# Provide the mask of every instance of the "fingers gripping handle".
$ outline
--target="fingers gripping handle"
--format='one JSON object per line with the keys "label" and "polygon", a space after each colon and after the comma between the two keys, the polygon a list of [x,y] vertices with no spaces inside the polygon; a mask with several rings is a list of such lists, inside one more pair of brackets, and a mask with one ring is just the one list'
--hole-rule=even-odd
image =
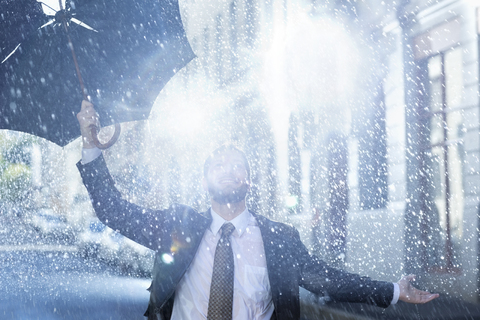
{"label": "fingers gripping handle", "polygon": [[115,131],[112,137],[109,141],[104,144],[101,143],[98,138],[98,130],[96,126],[94,125],[90,125],[89,127],[91,131],[92,138],[95,145],[97,147],[100,149],[104,150],[112,146],[118,139],[121,131],[121,127],[119,123],[115,123]]}
{"label": "fingers gripping handle", "polygon": [[108,148],[114,144],[117,141],[120,134],[121,128],[120,124],[118,123],[115,124],[115,131],[112,138],[108,142],[104,144],[99,141],[98,137],[98,133],[100,129],[99,115],[95,110],[93,105],[88,99],[84,99],[81,105],[81,109],[77,116],[81,130],[82,136],[84,140],[84,147],[89,148],[95,146],[103,150]]}

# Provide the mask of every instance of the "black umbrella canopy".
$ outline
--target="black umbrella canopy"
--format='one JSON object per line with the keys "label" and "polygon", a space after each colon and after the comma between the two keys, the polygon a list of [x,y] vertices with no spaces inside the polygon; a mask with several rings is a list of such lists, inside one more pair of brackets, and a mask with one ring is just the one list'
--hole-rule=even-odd
{"label": "black umbrella canopy", "polygon": [[[58,12],[51,23],[35,30],[28,35],[15,52],[0,65],[0,128],[27,132],[47,139],[63,147],[80,135],[76,117],[83,97],[64,25],[66,21],[86,91],[99,113],[102,127],[113,123],[146,119],[158,94],[173,75],[195,57],[186,37],[179,10],[178,1],[172,0],[151,1],[147,0],[77,0],[66,2],[66,9]],[[4,60],[7,55],[3,50],[0,59]],[[19,16],[18,12],[9,16]]]}

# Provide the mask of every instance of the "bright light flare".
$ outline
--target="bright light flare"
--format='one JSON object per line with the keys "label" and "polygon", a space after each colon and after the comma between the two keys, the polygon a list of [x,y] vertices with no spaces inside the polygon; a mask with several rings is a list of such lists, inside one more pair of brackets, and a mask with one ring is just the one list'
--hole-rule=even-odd
{"label": "bright light flare", "polygon": [[190,101],[183,104],[178,105],[175,112],[171,114],[170,125],[172,132],[176,135],[192,136],[193,135],[198,134],[206,123],[207,118],[201,107],[195,104]]}
{"label": "bright light flare", "polygon": [[161,258],[163,263],[168,264],[169,264],[173,263],[174,259],[172,255],[165,253],[161,256]]}
{"label": "bright light flare", "polygon": [[354,95],[355,90],[355,82],[358,78],[358,60],[355,48],[352,44],[353,42],[343,26],[329,19],[314,20],[313,18],[305,17],[288,27],[285,52],[286,70],[291,88],[295,91],[296,98],[301,104],[310,105],[328,105],[337,104]]}
{"label": "bright light flare", "polygon": [[298,197],[295,195],[288,195],[285,200],[285,204],[287,208],[293,208],[298,205]]}
{"label": "bright light flare", "polygon": [[222,126],[223,122],[227,122],[228,114],[224,114],[231,102],[223,97],[219,92],[212,90],[210,81],[203,75],[197,75],[184,87],[185,83],[183,77],[187,71],[182,69],[176,78],[171,80],[162,91],[153,108],[149,118],[150,127],[153,135],[168,137],[174,137],[176,140],[194,144],[203,143],[207,140],[210,140],[214,129]]}

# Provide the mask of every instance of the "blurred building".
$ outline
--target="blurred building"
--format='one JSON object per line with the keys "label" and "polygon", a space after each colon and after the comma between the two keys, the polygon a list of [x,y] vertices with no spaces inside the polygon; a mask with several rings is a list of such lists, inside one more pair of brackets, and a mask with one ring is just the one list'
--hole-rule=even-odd
{"label": "blurred building", "polygon": [[396,10],[398,18],[383,28],[384,42],[391,44],[391,50],[385,54],[387,72],[381,82],[381,93],[377,108],[384,112],[387,177],[386,195],[386,210],[395,203],[395,211],[402,213],[403,227],[404,272],[422,274],[426,283],[433,283],[429,288],[461,296],[470,301],[478,301],[478,273],[479,241],[478,221],[479,128],[478,23],[478,3],[469,1],[444,1],[433,3],[420,1],[402,3]]}
{"label": "blurred building", "polygon": [[229,125],[219,142],[226,137],[243,145],[256,167],[252,204],[259,212],[293,223],[299,227],[313,250],[332,263],[360,273],[387,280],[394,280],[405,273],[417,273],[422,286],[477,302],[478,293],[479,157],[478,3],[471,1],[404,1],[400,2],[298,1],[224,1],[212,2],[184,1],[184,18],[190,40],[198,56],[197,65],[183,74],[187,88],[202,75],[216,95],[224,97],[222,110],[230,115]]}
{"label": "blurred building", "polygon": [[[314,21],[334,19],[343,23],[361,60],[350,59],[349,65],[352,69],[360,65],[361,75],[355,77],[354,99],[339,101],[330,107],[342,110],[351,117],[349,127],[344,128],[349,116],[332,123],[328,129],[318,133],[323,124],[317,117],[332,119],[313,98],[309,107],[292,110],[289,132],[303,132],[304,139],[296,137],[289,142],[290,160],[297,159],[296,167],[310,172],[309,192],[296,191],[316,212],[313,243],[324,258],[353,271],[388,280],[403,273],[418,274],[421,285],[433,290],[474,301],[478,299],[479,251],[478,210],[479,138],[478,59],[478,3],[470,1],[456,1],[354,2],[334,1],[327,5],[312,1],[309,18]],[[316,130],[316,144],[306,144],[303,140],[311,139],[312,130]],[[304,155],[310,158],[310,166],[302,165]],[[342,75],[318,75],[333,80]],[[341,63],[341,54],[332,63]],[[328,42],[328,50],[336,50]],[[346,72],[337,65],[337,72]],[[292,141],[296,141],[295,148],[291,148]],[[290,171],[290,175],[304,176]],[[317,124],[316,129],[311,128],[313,122]],[[330,101],[320,101],[325,106]]]}

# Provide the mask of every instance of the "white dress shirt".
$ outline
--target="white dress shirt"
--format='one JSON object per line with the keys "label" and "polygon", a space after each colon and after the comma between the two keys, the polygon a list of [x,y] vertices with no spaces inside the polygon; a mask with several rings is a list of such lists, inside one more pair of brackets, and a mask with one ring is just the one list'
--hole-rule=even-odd
{"label": "white dress shirt", "polygon": [[95,147],[96,148],[91,148],[87,149],[83,148],[82,151],[82,164],[86,164],[94,160],[101,155],[102,152],[100,148]]}
{"label": "white dress shirt", "polygon": [[[263,242],[258,224],[256,220],[247,209],[230,222],[235,226],[231,241],[234,258],[234,268],[235,272],[234,279],[233,319],[258,320],[270,320],[274,310],[267,270]],[[215,252],[216,247],[221,235],[219,231],[225,220],[212,210],[212,224],[206,231],[191,265],[181,280],[176,291],[172,316],[172,320],[201,319],[207,319],[208,304]]]}

